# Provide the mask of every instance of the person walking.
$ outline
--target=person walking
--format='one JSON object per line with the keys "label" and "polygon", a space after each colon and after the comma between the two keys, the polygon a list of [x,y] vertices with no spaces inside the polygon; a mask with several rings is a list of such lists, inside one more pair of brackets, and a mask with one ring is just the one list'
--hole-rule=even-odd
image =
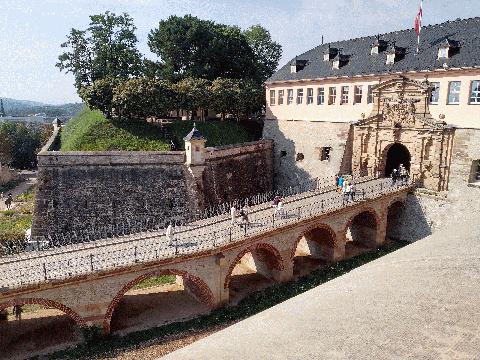
{"label": "person walking", "polygon": [[342,192],[343,187],[344,183],[345,180],[343,176],[340,176],[338,180],[338,191],[341,192]]}
{"label": "person walking", "polygon": [[355,182],[352,181],[351,185],[350,186],[350,195],[351,201],[355,202],[356,186]]}
{"label": "person walking", "polygon": [[9,210],[10,210],[11,206],[13,202],[13,198],[11,193],[9,193],[6,200],[5,201],[6,209]]}
{"label": "person walking", "polygon": [[398,171],[397,169],[393,169],[392,172],[391,177],[392,183],[391,181],[391,186],[395,186],[396,183],[398,178]]}
{"label": "person walking", "polygon": [[236,218],[237,210],[235,206],[236,205],[232,205],[231,209],[230,210],[231,224],[233,227],[236,223]]}
{"label": "person walking", "polygon": [[166,230],[166,237],[169,244],[172,245],[174,241],[174,230],[171,222],[170,222]]}
{"label": "person walking", "polygon": [[275,209],[275,217],[277,217],[277,214],[282,220],[284,216],[284,210],[283,199],[280,199],[280,200],[277,205]]}
{"label": "person walking", "polygon": [[243,222],[247,225],[249,224],[248,211],[248,206],[246,205],[241,209],[240,214],[242,217]]}
{"label": "person walking", "polygon": [[22,320],[21,319],[21,315],[23,311],[22,307],[21,306],[16,304],[16,305],[13,306],[13,315],[15,315],[15,319],[18,321]]}

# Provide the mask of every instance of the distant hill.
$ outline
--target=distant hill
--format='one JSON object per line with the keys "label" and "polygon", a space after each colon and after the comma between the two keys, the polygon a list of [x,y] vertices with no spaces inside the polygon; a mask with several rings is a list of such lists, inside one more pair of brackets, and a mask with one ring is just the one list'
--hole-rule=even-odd
{"label": "distant hill", "polygon": [[84,103],[70,103],[59,105],[44,104],[44,103],[26,100],[20,100],[7,98],[3,98],[4,109],[7,116],[26,116],[41,113],[45,113],[47,117],[53,117],[76,116],[84,107]]}

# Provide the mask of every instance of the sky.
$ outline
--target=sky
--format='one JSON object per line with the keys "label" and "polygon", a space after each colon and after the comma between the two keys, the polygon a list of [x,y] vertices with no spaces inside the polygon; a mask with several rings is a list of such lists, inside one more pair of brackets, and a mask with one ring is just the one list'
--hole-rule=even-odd
{"label": "sky", "polygon": [[[274,40],[283,46],[283,56],[280,62],[280,67],[294,57],[320,44],[323,34],[325,42],[334,41],[411,28],[421,0],[131,0],[0,0],[0,96],[56,104],[80,101],[74,88],[72,75],[60,72],[55,66],[58,56],[61,52],[60,44],[64,41],[71,28],[85,29],[89,22],[89,15],[102,13],[108,10],[117,13],[126,12],[132,16],[136,25],[140,51],[149,58],[155,58],[148,49],[147,38],[149,31],[158,26],[159,21],[173,15],[191,14],[201,18],[245,28],[255,24],[260,24],[269,30]],[[480,16],[479,0],[425,0],[423,25],[434,24],[448,20]]]}

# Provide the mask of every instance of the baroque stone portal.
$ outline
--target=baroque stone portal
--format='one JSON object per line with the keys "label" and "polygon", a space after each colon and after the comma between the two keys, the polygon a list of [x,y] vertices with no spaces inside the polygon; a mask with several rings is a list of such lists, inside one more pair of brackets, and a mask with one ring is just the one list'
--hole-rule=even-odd
{"label": "baroque stone portal", "polygon": [[447,191],[454,133],[455,129],[441,120],[436,120],[431,116],[428,106],[431,88],[428,82],[419,82],[402,77],[381,83],[373,87],[374,108],[371,114],[353,125],[354,133],[352,168],[354,176],[381,175],[390,176],[392,169],[402,164],[408,168],[412,177],[418,184],[434,191]]}

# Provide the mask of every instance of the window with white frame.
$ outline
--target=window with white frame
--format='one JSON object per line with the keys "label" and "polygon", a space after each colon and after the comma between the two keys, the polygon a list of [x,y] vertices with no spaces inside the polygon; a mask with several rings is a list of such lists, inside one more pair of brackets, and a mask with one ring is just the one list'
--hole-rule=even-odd
{"label": "window with white frame", "polygon": [[336,87],[330,87],[329,90],[329,94],[328,105],[334,105],[336,101]]}
{"label": "window with white frame", "polygon": [[360,104],[362,101],[363,89],[362,85],[359,85],[354,87],[354,104]]}
{"label": "window with white frame", "polygon": [[304,91],[303,88],[301,89],[297,89],[297,104],[302,104],[303,102]]}
{"label": "window with white frame", "polygon": [[431,84],[432,88],[430,98],[430,104],[438,104],[439,99],[440,87],[440,83],[438,82],[432,82]]}
{"label": "window with white frame", "polygon": [[480,104],[480,80],[475,80],[471,82],[470,100],[470,104]]}
{"label": "window with white frame", "polygon": [[275,105],[275,90],[270,90],[270,104],[271,106]]}
{"label": "window with white frame", "polygon": [[348,104],[349,98],[349,86],[342,86],[341,89],[341,104]]}
{"label": "window with white frame", "polygon": [[288,89],[287,92],[287,105],[289,105],[293,103],[293,89]]}
{"label": "window with white frame", "polygon": [[321,87],[317,89],[317,105],[323,105],[325,100],[325,92],[323,87]]}
{"label": "window with white frame", "polygon": [[307,104],[312,104],[313,102],[313,88],[307,88]]}
{"label": "window with white frame", "polygon": [[373,87],[372,85],[368,85],[367,94],[367,103],[369,104],[373,103],[374,99],[373,94]]}
{"label": "window with white frame", "polygon": [[278,90],[278,105],[283,105],[284,101],[284,90]]}
{"label": "window with white frame", "polygon": [[449,83],[448,100],[448,104],[459,104],[460,102],[460,94],[461,82],[459,81],[453,81]]}

